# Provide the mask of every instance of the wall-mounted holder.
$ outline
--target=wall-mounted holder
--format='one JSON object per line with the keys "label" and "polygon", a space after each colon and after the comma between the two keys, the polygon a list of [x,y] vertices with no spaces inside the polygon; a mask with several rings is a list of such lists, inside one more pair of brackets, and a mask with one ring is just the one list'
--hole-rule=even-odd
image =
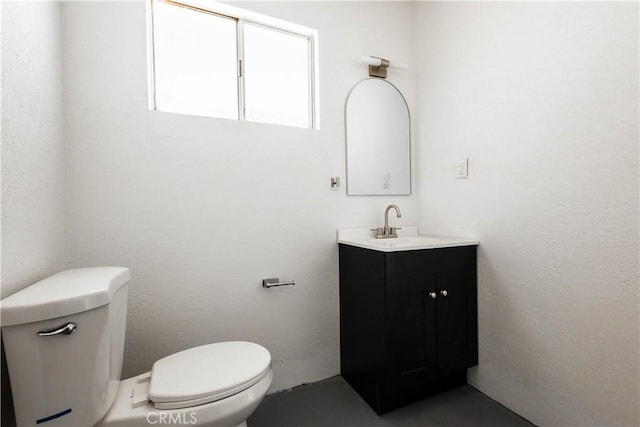
{"label": "wall-mounted holder", "polygon": [[338,189],[340,186],[340,177],[331,177],[330,184],[330,188],[333,190],[338,190]]}
{"label": "wall-mounted holder", "polygon": [[273,287],[282,286],[295,285],[295,281],[293,280],[280,282],[280,278],[267,278],[262,280],[262,286],[265,288],[269,288]]}

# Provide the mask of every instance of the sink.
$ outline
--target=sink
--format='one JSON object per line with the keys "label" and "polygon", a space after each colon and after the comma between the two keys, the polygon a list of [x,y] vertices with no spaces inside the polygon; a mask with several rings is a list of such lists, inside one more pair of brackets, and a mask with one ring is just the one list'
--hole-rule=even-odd
{"label": "sink", "polygon": [[384,239],[369,239],[368,243],[376,247],[389,248],[410,248],[417,247],[421,248],[423,247],[442,244],[443,242],[442,238],[431,236],[412,236],[410,237],[403,237]]}
{"label": "sink", "polygon": [[398,232],[398,238],[378,239],[375,238],[369,228],[362,228],[338,229],[338,243],[385,252],[391,252],[464,246],[478,245],[478,240],[467,238],[429,235],[420,235],[416,226],[404,226]]}

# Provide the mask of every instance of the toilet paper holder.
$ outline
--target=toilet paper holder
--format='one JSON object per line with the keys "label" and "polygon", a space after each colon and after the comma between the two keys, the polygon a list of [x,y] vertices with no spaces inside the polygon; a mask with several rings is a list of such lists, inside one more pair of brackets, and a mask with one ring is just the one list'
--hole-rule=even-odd
{"label": "toilet paper holder", "polygon": [[295,280],[283,281],[281,283],[279,278],[267,278],[262,280],[262,285],[264,288],[268,288],[272,287],[281,286],[295,285]]}

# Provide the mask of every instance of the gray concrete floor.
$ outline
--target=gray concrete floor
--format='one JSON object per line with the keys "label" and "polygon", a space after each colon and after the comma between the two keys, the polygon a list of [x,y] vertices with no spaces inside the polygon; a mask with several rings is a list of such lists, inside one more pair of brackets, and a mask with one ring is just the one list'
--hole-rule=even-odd
{"label": "gray concrete floor", "polygon": [[377,415],[341,377],[337,376],[326,380],[267,396],[248,421],[249,427],[369,427],[412,426],[420,427],[435,426],[497,426],[530,427],[534,425],[468,385],[440,394],[380,416]]}

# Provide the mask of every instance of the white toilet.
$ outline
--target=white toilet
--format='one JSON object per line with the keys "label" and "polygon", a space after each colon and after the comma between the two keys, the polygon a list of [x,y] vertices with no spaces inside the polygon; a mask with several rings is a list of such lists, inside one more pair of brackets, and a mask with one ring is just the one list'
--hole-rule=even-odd
{"label": "white toilet", "polygon": [[151,371],[133,378],[120,381],[125,338],[129,269],[117,267],[99,267],[64,271],[39,282],[1,301],[2,331],[18,427],[40,425],[47,427],[123,426],[184,425],[220,427],[246,426],[246,420],[263,399],[273,379],[270,353],[262,346],[247,342],[223,342],[196,347],[173,354],[155,362]]}

